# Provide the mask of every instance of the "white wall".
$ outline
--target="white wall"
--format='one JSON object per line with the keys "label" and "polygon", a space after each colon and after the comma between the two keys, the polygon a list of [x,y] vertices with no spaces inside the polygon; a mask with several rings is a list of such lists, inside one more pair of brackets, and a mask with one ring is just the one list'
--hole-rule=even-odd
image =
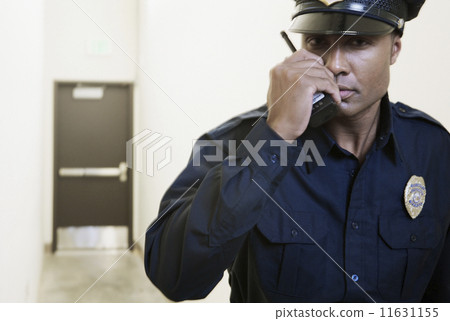
{"label": "white wall", "polygon": [[450,83],[448,77],[450,70],[450,27],[448,15],[450,8],[450,1],[426,1],[418,17],[414,20],[407,22],[403,39],[403,49],[397,62],[392,69],[390,92],[391,101],[401,101],[415,108],[421,109],[441,122],[450,131]]}
{"label": "white wall", "polygon": [[[156,217],[160,200],[164,192],[186,164],[192,144],[192,139],[236,114],[257,107],[265,102],[269,69],[291,53],[279,34],[280,30],[288,28],[291,14],[294,8],[294,1],[264,0],[230,1],[222,2],[202,0],[178,1],[139,0],[139,63],[145,73],[138,71],[138,94],[140,101],[137,112],[135,133],[147,128],[173,138],[171,143],[173,162],[151,177],[136,173],[138,222],[136,228],[136,235],[141,236],[149,224]],[[407,24],[403,50],[399,62],[392,68],[392,85],[389,93],[393,101],[399,100],[430,113],[450,129],[450,114],[447,107],[450,96],[449,84],[444,77],[449,71],[449,36],[448,19],[443,15],[450,10],[450,2],[436,1],[427,1],[421,15],[417,20]],[[228,301],[228,287],[222,282],[219,290],[214,290],[211,301]],[[143,237],[139,241],[143,247]]]}
{"label": "white wall", "polygon": [[42,69],[43,55],[43,18],[42,1],[25,1],[11,0],[0,3],[0,30],[2,42],[2,50],[0,50],[0,63],[1,67],[0,86],[1,107],[0,130],[2,156],[0,160],[0,249],[0,302],[33,302],[36,298],[42,262],[43,252],[42,229],[42,178],[43,116],[42,85],[43,73]]}
{"label": "white wall", "polygon": [[[85,0],[44,0],[45,16],[45,67],[44,84],[45,130],[44,134],[45,144],[44,153],[45,157],[44,178],[44,239],[46,244],[50,244],[52,240],[53,186],[53,123],[54,101],[53,85],[55,81],[134,82],[136,75],[136,66],[133,61],[137,61],[137,0],[97,0],[93,1]],[[100,54],[91,54],[89,47],[90,42],[101,42],[109,49]]]}

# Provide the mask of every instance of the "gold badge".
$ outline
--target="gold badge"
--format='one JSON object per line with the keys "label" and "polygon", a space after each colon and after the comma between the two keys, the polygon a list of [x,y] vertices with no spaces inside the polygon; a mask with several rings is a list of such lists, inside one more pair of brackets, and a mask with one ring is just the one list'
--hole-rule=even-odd
{"label": "gold badge", "polygon": [[335,3],[345,1],[343,0],[318,0],[323,3],[327,6],[333,5]]}
{"label": "gold badge", "polygon": [[409,180],[405,188],[404,195],[404,200],[405,206],[408,212],[412,219],[418,217],[422,210],[423,206],[425,202],[426,192],[425,182],[423,177],[413,175]]}

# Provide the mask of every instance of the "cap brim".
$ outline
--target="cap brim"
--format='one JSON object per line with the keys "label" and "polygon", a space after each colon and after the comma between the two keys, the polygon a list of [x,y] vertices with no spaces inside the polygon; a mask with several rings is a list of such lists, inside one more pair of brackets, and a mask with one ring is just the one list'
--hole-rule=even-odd
{"label": "cap brim", "polygon": [[391,33],[395,28],[387,23],[371,18],[346,13],[328,12],[314,12],[302,14],[294,18],[289,29],[289,31],[296,33],[313,34],[333,34],[356,35],[383,35]]}

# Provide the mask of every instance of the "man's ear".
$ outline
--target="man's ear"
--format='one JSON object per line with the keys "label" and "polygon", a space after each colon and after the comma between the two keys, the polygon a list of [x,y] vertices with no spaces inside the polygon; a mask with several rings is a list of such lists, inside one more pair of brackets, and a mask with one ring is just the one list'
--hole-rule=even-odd
{"label": "man's ear", "polygon": [[401,51],[402,45],[401,37],[398,35],[393,35],[392,43],[391,58],[390,64],[393,65],[396,61]]}

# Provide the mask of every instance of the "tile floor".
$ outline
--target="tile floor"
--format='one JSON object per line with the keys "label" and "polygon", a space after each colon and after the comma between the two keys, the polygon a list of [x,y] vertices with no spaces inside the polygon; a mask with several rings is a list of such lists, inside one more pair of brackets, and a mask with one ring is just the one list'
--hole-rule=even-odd
{"label": "tile floor", "polygon": [[[145,273],[141,256],[135,251],[129,251],[123,255],[124,250],[60,250],[53,254],[47,253],[44,258],[40,289],[38,297],[38,302],[64,302],[68,303],[75,302],[88,303],[86,302],[111,303],[122,302],[126,303],[131,302],[151,302],[158,303],[171,302],[159,292],[148,279]],[[208,298],[195,302],[228,302],[228,287],[226,280],[222,280]]]}

